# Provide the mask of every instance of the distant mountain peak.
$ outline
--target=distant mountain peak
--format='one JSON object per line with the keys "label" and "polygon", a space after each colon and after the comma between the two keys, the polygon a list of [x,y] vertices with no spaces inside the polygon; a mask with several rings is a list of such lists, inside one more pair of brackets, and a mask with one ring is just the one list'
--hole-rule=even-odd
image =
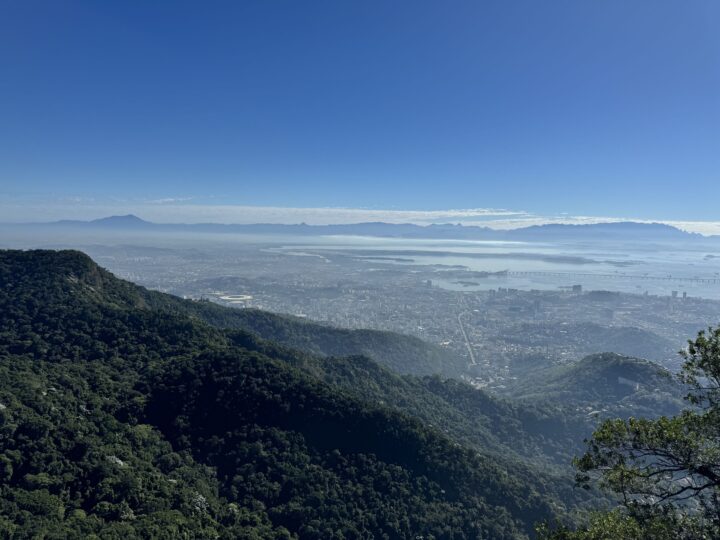
{"label": "distant mountain peak", "polygon": [[619,221],[613,222],[572,224],[552,223],[531,226],[510,231],[508,235],[521,238],[576,239],[582,238],[593,239],[606,239],[611,236],[619,238],[639,240],[671,240],[697,238],[701,235],[684,231],[672,225],[656,222]]}
{"label": "distant mountain peak", "polygon": [[94,223],[98,223],[119,222],[128,223],[132,222],[137,223],[143,223],[147,224],[151,222],[149,222],[144,220],[133,214],[129,214],[125,215],[115,215],[97,219],[91,221]]}
{"label": "distant mountain peak", "polygon": [[128,214],[126,215],[118,215],[101,218],[93,220],[88,223],[94,226],[98,226],[114,228],[140,228],[152,226],[153,223],[142,219],[133,214]]}

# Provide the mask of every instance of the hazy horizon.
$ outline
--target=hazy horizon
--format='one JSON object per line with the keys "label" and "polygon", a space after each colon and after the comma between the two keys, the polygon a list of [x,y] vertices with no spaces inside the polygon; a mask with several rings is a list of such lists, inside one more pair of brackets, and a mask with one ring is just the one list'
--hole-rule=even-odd
{"label": "hazy horizon", "polygon": [[30,203],[17,204],[0,203],[3,217],[1,223],[39,223],[72,220],[88,221],[114,216],[133,215],[150,222],[167,224],[180,223],[255,224],[260,223],[279,224],[340,225],[372,222],[403,223],[420,225],[441,224],[458,224],[504,230],[547,224],[594,224],[620,222],[653,223],[666,224],[687,232],[698,233],[706,236],[720,234],[720,221],[684,221],[665,219],[642,219],[631,216],[618,216],[538,215],[520,210],[482,208],[435,210],[410,210],[367,208],[325,207],[278,207],[211,204],[191,204],[172,199],[139,203],[91,203],[72,200],[63,202],[34,204]]}

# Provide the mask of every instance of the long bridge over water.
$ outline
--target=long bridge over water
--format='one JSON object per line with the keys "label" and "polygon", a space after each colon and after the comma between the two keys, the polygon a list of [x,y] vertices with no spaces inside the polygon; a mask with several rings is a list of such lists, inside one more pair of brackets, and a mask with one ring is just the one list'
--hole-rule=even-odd
{"label": "long bridge over water", "polygon": [[512,277],[539,277],[543,276],[554,277],[579,278],[600,278],[621,279],[644,280],[672,281],[690,283],[713,284],[720,284],[720,276],[716,277],[685,277],[668,275],[664,276],[629,274],[615,273],[597,273],[538,271],[507,271],[497,275],[506,275]]}

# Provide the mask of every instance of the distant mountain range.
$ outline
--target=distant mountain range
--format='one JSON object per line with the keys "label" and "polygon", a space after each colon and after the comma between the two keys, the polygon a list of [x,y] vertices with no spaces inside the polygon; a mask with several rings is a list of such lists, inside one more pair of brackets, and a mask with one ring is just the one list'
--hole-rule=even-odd
{"label": "distant mountain range", "polygon": [[220,233],[273,234],[318,236],[325,235],[368,236],[398,238],[516,241],[584,241],[621,240],[647,242],[698,241],[720,242],[720,236],[705,236],[695,233],[690,233],[669,225],[660,223],[619,222],[575,225],[569,224],[553,224],[537,225],[510,230],[498,230],[487,227],[456,224],[441,224],[419,225],[407,223],[399,224],[380,222],[368,222],[352,224],[321,225],[260,223],[254,224],[226,224],[208,223],[186,224],[164,224],[147,221],[131,214],[120,216],[111,216],[90,221],[66,220],[48,223],[34,223],[15,226],[20,227],[46,227],[91,230]]}

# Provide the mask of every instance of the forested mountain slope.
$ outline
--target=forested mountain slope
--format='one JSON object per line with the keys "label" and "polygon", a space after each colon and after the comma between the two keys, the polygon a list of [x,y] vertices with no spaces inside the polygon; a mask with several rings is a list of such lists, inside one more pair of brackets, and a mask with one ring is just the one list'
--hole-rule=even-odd
{"label": "forested mountain slope", "polygon": [[257,348],[276,358],[281,358],[329,384],[336,386],[362,400],[388,407],[416,417],[431,428],[440,430],[459,442],[505,458],[511,456],[520,461],[529,459],[536,465],[559,464],[559,469],[551,467],[555,473],[567,470],[572,457],[583,448],[582,441],[592,430],[593,423],[584,418],[567,414],[567,409],[554,406],[528,403],[521,405],[491,396],[456,379],[443,379],[437,376],[416,377],[397,374],[365,357],[319,358],[286,350],[271,343],[259,341],[251,335],[240,332],[232,332],[228,334],[235,342],[244,345],[250,340],[252,348]]}
{"label": "forested mountain slope", "polygon": [[[177,307],[187,303],[117,280],[78,252],[0,251],[0,531],[10,537],[129,538],[414,538],[522,538],[531,534],[534,521],[561,516],[565,504],[583,500],[563,480],[539,471],[531,461],[499,456],[498,447],[516,436],[532,449],[536,435],[525,431],[522,411],[492,399],[459,383],[396,376],[366,358],[345,359],[319,358],[260,340],[244,332],[213,327]],[[449,414],[438,412],[435,424],[427,421],[431,403],[444,404]],[[416,391],[423,396],[413,401],[390,389],[402,380],[408,396]],[[508,434],[472,434],[484,422],[488,433],[507,423]],[[412,417],[409,410],[422,402],[424,410]]]}
{"label": "forested mountain slope", "polygon": [[212,325],[225,328],[238,328],[256,333],[259,337],[311,353],[326,356],[367,356],[397,372],[415,375],[427,375],[438,374],[448,377],[458,377],[466,371],[467,362],[452,351],[424,341],[416,337],[383,331],[363,329],[355,330],[341,329],[285,315],[279,315],[255,309],[230,309],[207,302],[190,302],[178,307],[183,311],[191,313]]}
{"label": "forested mountain slope", "polygon": [[121,307],[153,308],[199,319],[215,327],[241,329],[257,334],[261,338],[317,355],[328,356],[342,356],[365,355],[398,372],[417,375],[439,374],[448,377],[457,377],[465,371],[467,362],[452,352],[412,336],[374,330],[352,330],[335,328],[290,316],[283,316],[255,309],[231,309],[206,301],[184,300],[174,296],[153,291],[126,281],[119,280],[87,258],[83,263],[73,260],[73,256],[36,252],[29,258],[40,262],[45,257],[52,257],[54,264],[75,264],[80,266],[76,270],[83,273],[83,280],[90,287],[84,291],[88,298],[101,298]]}
{"label": "forested mountain slope", "polygon": [[506,392],[513,397],[532,401],[551,402],[575,408],[585,408],[592,415],[627,417],[633,415],[653,418],[663,415],[673,415],[686,406],[683,397],[686,391],[669,371],[650,361],[611,353],[592,354],[574,363],[535,370],[531,375],[507,387]]}

